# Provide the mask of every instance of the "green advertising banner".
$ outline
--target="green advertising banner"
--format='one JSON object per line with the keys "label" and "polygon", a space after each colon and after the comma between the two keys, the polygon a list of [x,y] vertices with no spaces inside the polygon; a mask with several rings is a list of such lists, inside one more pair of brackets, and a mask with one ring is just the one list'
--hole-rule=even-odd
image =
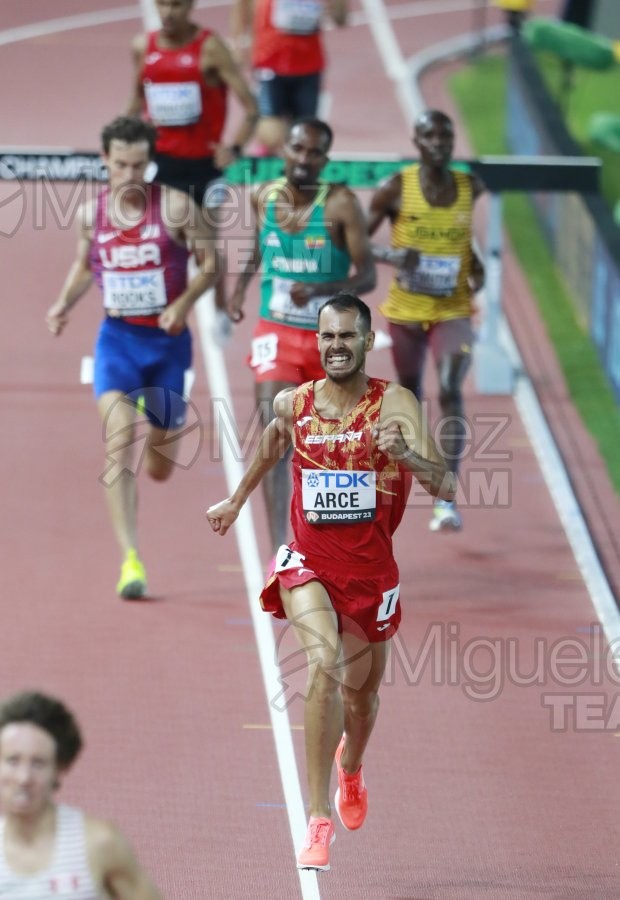
{"label": "green advertising banner", "polygon": [[[331,159],[321,174],[321,180],[329,182],[344,183],[354,189],[374,188],[383,180],[415,161],[408,159]],[[238,160],[226,170],[226,179],[230,184],[241,185],[264,182],[277,178],[283,174],[283,161],[277,157],[249,157]],[[454,163],[453,168],[470,171],[468,163]]]}

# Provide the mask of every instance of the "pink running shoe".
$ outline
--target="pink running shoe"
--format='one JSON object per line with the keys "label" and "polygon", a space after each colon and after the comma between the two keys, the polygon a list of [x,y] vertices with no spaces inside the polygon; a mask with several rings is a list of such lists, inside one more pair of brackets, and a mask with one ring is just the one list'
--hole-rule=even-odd
{"label": "pink running shoe", "polygon": [[316,817],[310,817],[305,843],[298,857],[297,868],[302,869],[314,869],[324,871],[330,870],[329,857],[329,847],[335,840],[335,833],[332,821],[328,818]]}
{"label": "pink running shoe", "polygon": [[335,806],[343,826],[350,831],[359,829],[364,823],[368,809],[368,792],[364,782],[361,765],[356,774],[349,774],[342,767],[340,762],[344,748],[345,736],[343,735],[335,755],[338,779],[338,788],[335,795]]}

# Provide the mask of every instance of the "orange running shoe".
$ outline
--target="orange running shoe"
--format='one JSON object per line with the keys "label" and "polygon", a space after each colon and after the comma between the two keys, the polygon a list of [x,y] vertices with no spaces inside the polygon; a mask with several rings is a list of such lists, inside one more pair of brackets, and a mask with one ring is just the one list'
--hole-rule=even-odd
{"label": "orange running shoe", "polygon": [[325,871],[330,870],[329,857],[329,847],[335,840],[335,833],[332,821],[328,818],[316,817],[310,817],[305,843],[298,857],[297,868],[302,869],[313,869]]}
{"label": "orange running shoe", "polygon": [[364,823],[368,809],[368,792],[364,782],[361,765],[356,774],[349,774],[342,767],[340,762],[344,748],[345,736],[343,735],[335,755],[338,779],[338,788],[335,795],[335,806],[343,826],[350,831],[359,829]]}

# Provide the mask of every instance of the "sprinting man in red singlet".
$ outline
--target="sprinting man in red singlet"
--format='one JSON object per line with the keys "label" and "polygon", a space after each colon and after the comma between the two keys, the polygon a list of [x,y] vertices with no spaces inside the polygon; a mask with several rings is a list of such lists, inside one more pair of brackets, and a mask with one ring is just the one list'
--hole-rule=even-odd
{"label": "sprinting man in red singlet", "polygon": [[306,760],[310,799],[310,818],[306,842],[298,858],[298,868],[329,869],[329,847],[335,838],[328,787],[335,757],[338,779],[335,806],[344,828],[355,831],[365,822],[369,797],[362,773],[362,758],[376,720],[379,688],[388,658],[389,644],[401,621],[399,575],[392,548],[392,536],[402,518],[413,474],[429,494],[451,501],[457,484],[432,440],[415,396],[403,386],[365,375],[365,358],[374,341],[369,307],[354,294],[340,293],[328,300],[320,309],[318,343],[326,378],[282,391],[274,400],[275,418],[266,428],[250,466],[232,496],[206,511],[212,529],[223,536],[234,522],[247,498],[291,444],[293,448],[293,497],[291,517],[295,540],[278,551],[275,570],[261,593],[262,608],[290,622],[307,657],[308,677],[305,711]]}

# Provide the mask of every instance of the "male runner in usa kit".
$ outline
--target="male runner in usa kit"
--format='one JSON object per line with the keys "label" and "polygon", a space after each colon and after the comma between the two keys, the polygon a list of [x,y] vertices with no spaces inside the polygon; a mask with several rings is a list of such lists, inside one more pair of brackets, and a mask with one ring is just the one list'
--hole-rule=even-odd
{"label": "male runner in usa kit", "polygon": [[[59,296],[46,315],[50,332],[59,336],[69,320],[69,312],[95,280],[102,293],[105,316],[100,329],[95,352],[94,389],[106,436],[106,461],[115,460],[117,474],[106,481],[106,496],[115,534],[124,557],[116,592],[124,599],[139,599],[147,593],[146,573],[138,552],[136,479],[132,466],[137,399],[142,396],[149,425],[143,461],[149,476],[161,482],[172,474],[180,442],[173,434],[184,426],[186,414],[184,377],[191,364],[191,337],[186,320],[194,303],[217,279],[213,244],[204,221],[188,194],[145,182],[143,174],[152,157],[155,139],[154,126],[137,118],[119,117],[102,130],[103,159],[109,173],[109,183],[96,198],[78,209],[79,232],[78,253]],[[187,262],[191,250],[198,265],[198,273],[188,282]]]}
{"label": "male runner in usa kit", "polygon": [[318,340],[325,377],[279,393],[275,401],[275,419],[268,425],[248,469],[232,496],[206,511],[212,529],[223,536],[230,528],[254,488],[292,444],[294,489],[291,517],[295,540],[279,549],[274,574],[268,579],[260,598],[264,609],[289,620],[307,657],[308,683],[305,705],[305,736],[310,815],[306,842],[298,858],[298,868],[329,869],[329,848],[335,837],[329,794],[330,775],[335,757],[338,779],[335,806],[344,828],[355,831],[365,822],[369,795],[362,775],[362,759],[378,713],[378,692],[386,664],[390,640],[397,630],[401,618],[399,574],[392,550],[392,536],[404,513],[413,474],[430,494],[451,501],[457,484],[433,442],[415,396],[402,386],[365,375],[365,359],[374,342],[369,309],[357,296],[343,292],[328,300],[320,310]]}

